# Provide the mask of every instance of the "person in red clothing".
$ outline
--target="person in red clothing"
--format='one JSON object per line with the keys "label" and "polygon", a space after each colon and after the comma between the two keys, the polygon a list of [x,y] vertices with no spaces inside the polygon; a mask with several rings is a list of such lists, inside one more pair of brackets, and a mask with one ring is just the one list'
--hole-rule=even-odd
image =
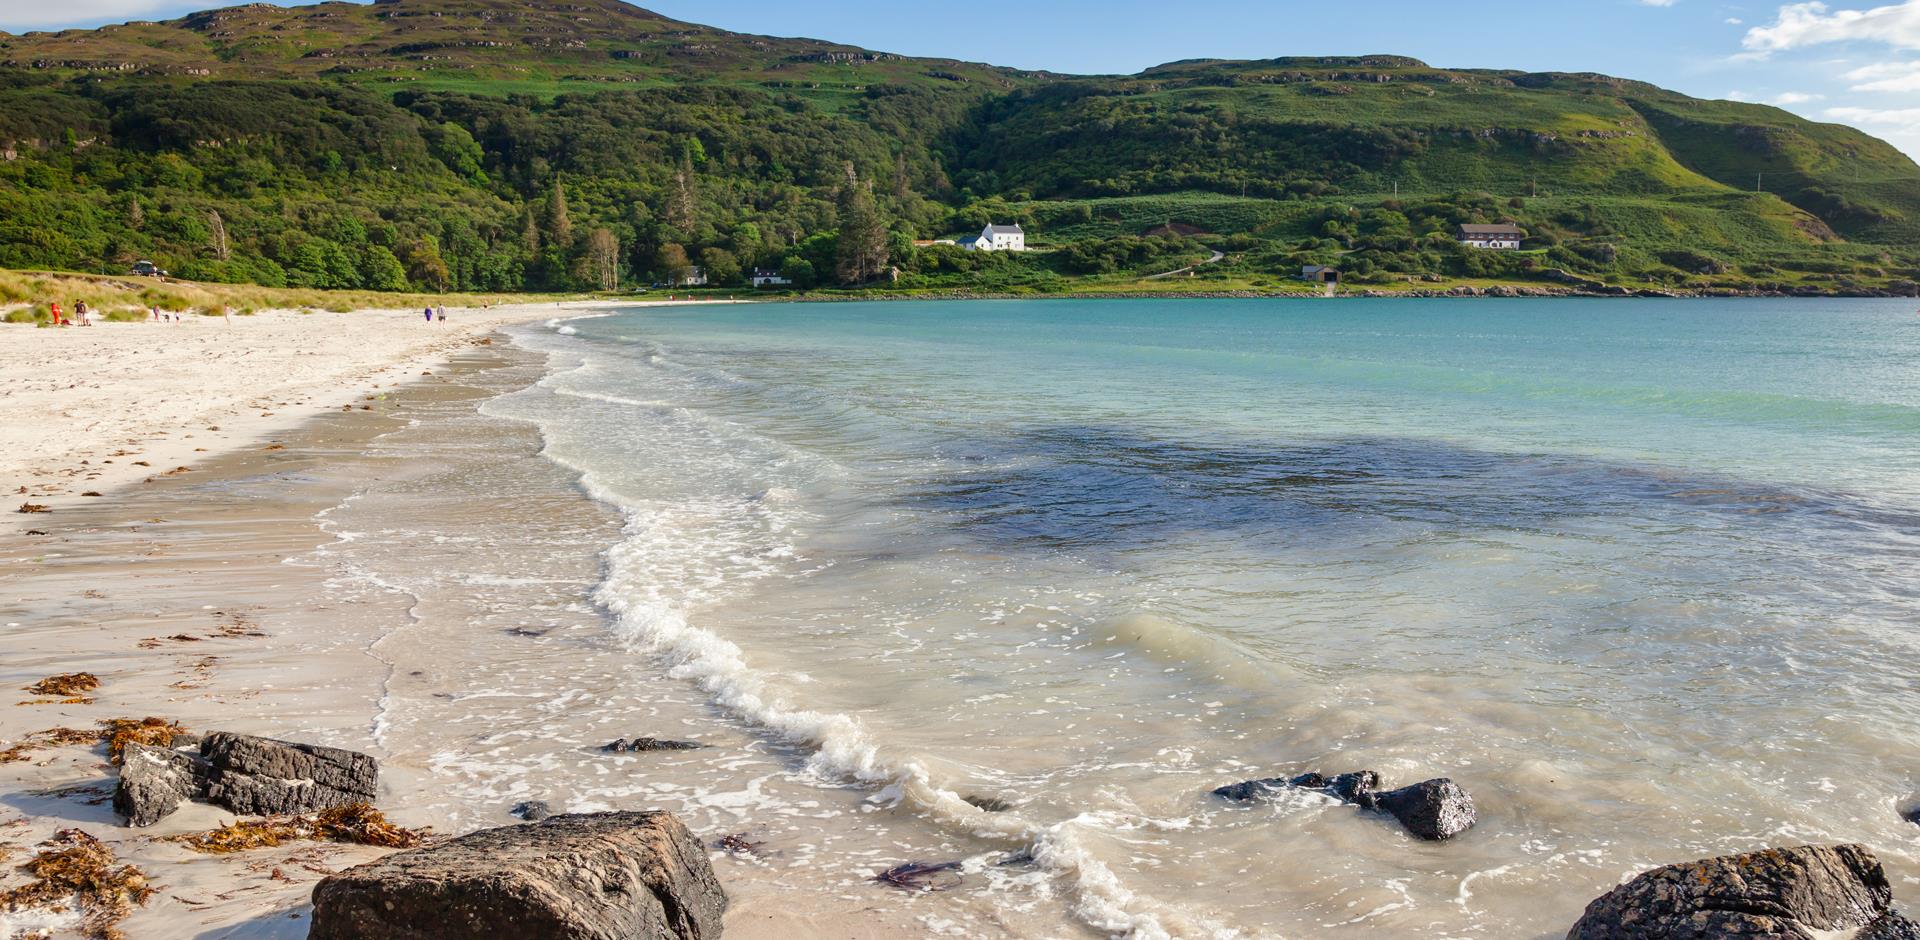
{"label": "person in red clothing", "polygon": [[60,326],[65,325],[62,315],[60,306],[57,301],[50,303],[50,310],[54,326]]}

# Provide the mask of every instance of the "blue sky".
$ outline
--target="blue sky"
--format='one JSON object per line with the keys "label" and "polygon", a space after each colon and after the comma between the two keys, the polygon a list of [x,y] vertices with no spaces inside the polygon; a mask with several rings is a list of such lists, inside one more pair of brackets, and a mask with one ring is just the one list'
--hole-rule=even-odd
{"label": "blue sky", "polygon": [[[1773,103],[1813,119],[1853,124],[1920,155],[1920,0],[1796,2],[1733,0],[1476,0],[1461,4],[1421,0],[1347,0],[1339,4],[1285,0],[1214,0],[1202,5],[1138,0],[1034,0],[1004,9],[957,2],[929,4],[882,0],[654,0],[648,7],[671,17],[747,32],[822,38],[911,55],[943,56],[1067,72],[1129,72],[1170,60],[1199,57],[1261,58],[1293,54],[1393,53],[1415,56],[1436,65],[1600,72],[1645,80],[1694,95]],[[163,0],[0,0],[0,30],[17,32],[175,15],[225,2]]]}

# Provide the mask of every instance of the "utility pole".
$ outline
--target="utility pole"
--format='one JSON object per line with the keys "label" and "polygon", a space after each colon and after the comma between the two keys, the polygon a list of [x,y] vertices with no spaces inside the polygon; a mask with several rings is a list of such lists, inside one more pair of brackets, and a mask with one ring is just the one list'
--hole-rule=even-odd
{"label": "utility pole", "polygon": [[1764,192],[1763,181],[1764,177],[1764,173],[1762,172],[1756,174],[1756,193]]}
{"label": "utility pole", "polygon": [[1537,198],[1537,178],[1530,179],[1530,198]]}

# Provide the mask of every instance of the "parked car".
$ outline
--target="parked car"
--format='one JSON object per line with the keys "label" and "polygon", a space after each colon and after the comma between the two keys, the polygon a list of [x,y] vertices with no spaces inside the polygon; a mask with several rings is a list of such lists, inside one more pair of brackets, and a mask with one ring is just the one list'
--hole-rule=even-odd
{"label": "parked car", "polygon": [[152,261],[141,260],[134,263],[131,269],[131,273],[136,276],[167,277],[167,272],[158,268]]}

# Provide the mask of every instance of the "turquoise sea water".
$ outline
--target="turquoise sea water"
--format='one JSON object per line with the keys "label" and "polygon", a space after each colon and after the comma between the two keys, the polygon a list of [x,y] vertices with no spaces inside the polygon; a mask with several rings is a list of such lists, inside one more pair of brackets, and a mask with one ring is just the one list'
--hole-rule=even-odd
{"label": "turquoise sea water", "polygon": [[[547,380],[488,408],[539,424],[549,453],[628,519],[597,596],[641,669],[670,668],[723,716],[798,752],[819,786],[866,788],[888,824],[941,834],[959,854],[1031,851],[1027,882],[974,878],[959,896],[1016,914],[1046,904],[1097,936],[1559,936],[1592,896],[1641,867],[1773,843],[1865,841],[1908,883],[1920,876],[1920,829],[1900,819],[1920,789],[1920,318],[1909,301],[1226,301],[1112,300],[636,307],[524,331],[517,340],[552,357]],[[1416,844],[1389,824],[1309,794],[1247,809],[1218,803],[1206,791],[1248,777],[1367,768],[1396,784],[1449,775],[1475,794],[1482,822],[1454,843]],[[984,813],[959,798],[986,794],[1014,808]]]}

